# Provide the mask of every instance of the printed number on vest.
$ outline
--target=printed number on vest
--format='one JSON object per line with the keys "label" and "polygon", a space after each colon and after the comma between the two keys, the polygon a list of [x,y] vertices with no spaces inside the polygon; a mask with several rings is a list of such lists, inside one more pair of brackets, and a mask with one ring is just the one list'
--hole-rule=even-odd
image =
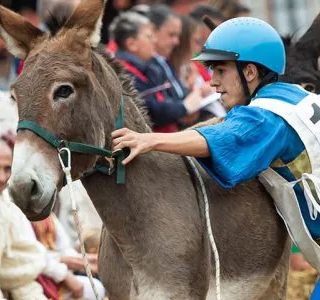
{"label": "printed number on vest", "polygon": [[313,124],[316,124],[320,119],[320,107],[315,103],[313,103],[312,106],[314,113],[312,117],[310,119]]}

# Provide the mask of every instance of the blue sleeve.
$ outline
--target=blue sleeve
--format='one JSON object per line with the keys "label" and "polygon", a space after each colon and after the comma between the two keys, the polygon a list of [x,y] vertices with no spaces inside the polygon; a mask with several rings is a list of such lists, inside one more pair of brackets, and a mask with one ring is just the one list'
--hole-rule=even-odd
{"label": "blue sleeve", "polygon": [[256,107],[251,107],[239,106],[234,108],[228,113],[224,122],[220,124],[196,129],[206,140],[211,154],[209,158],[199,158],[198,160],[210,175],[222,186],[226,188],[230,188],[240,183],[244,182],[253,178],[269,167],[271,163],[285,152],[291,130],[289,126],[282,118],[269,111]]}

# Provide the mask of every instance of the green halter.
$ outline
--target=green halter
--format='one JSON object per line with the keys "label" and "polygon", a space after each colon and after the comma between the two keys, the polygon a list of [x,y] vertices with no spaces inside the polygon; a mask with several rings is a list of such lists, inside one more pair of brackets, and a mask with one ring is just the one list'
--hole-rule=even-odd
{"label": "green halter", "polygon": [[[116,169],[117,173],[117,184],[125,184],[125,168],[122,162],[125,157],[124,151],[121,151],[114,153],[110,150],[105,149],[86,144],[63,140],[58,138],[42,127],[33,121],[25,120],[20,120],[18,124],[17,130],[22,129],[27,129],[31,131],[40,137],[52,146],[58,150],[63,147],[68,148],[71,152],[96,155],[109,158],[117,158],[116,167],[111,166],[107,167],[106,165],[100,164],[96,164],[93,170],[89,172],[84,174],[84,176],[88,176],[96,172],[100,172],[107,175],[112,175]],[[121,98],[121,102],[120,107],[119,114],[115,122],[115,128],[119,129],[123,127],[123,98]]]}

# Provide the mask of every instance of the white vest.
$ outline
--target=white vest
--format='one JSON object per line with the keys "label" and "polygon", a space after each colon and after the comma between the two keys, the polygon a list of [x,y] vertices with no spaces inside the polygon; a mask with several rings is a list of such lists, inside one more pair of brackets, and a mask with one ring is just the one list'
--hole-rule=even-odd
{"label": "white vest", "polygon": [[320,212],[320,203],[313,197],[309,183],[313,181],[318,198],[320,198],[320,96],[313,94],[309,94],[297,104],[293,105],[283,101],[269,98],[258,98],[251,103],[250,106],[256,106],[268,110],[281,117],[296,131],[304,145],[308,154],[310,161],[312,170],[312,174],[303,173],[301,178],[293,182],[289,182],[276,172],[270,168],[259,175],[259,179],[274,200],[278,212],[284,221],[291,237],[300,249],[309,263],[320,272],[320,247],[312,238],[307,228],[302,216],[296,195],[293,188],[298,182],[302,183],[311,218],[314,220]]}

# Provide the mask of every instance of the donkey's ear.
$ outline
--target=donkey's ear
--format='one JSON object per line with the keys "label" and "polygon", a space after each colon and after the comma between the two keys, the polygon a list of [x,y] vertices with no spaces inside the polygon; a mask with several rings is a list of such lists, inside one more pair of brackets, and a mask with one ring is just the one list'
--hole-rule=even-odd
{"label": "donkey's ear", "polygon": [[27,21],[21,16],[2,6],[0,6],[0,35],[4,42],[9,52],[18,58],[25,59],[29,53],[33,46],[36,40],[40,37],[44,35],[44,33]]}
{"label": "donkey's ear", "polygon": [[92,47],[97,47],[100,41],[101,37],[101,30],[103,13],[104,13],[105,0],[82,0],[71,17],[69,19],[64,26],[64,28],[69,29],[75,28],[78,30],[88,38],[89,38]]}

